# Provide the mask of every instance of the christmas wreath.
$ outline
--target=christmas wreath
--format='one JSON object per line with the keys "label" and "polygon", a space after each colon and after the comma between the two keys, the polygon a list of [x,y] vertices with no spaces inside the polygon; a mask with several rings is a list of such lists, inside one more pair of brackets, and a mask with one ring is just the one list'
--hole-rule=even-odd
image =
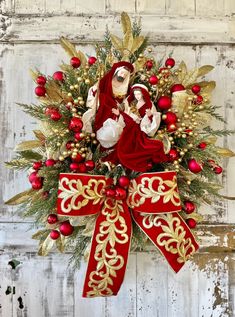
{"label": "christmas wreath", "polygon": [[199,79],[213,69],[209,64],[189,71],[183,61],[177,67],[172,56],[157,62],[148,43],[148,38],[141,35],[140,21],[135,20],[132,25],[128,15],[122,12],[121,21],[123,32],[122,39],[106,31],[103,43],[95,45],[96,55],[87,57],[65,38],[61,38],[61,45],[71,57],[69,64],[63,63],[53,76],[46,76],[37,70],[30,72],[36,84],[35,93],[38,98],[38,104],[18,104],[24,111],[40,121],[40,128],[34,131],[35,140],[21,142],[16,148],[17,156],[6,165],[17,170],[28,169],[30,188],[7,201],[11,205],[19,205],[25,217],[34,217],[36,224],[42,228],[32,236],[39,241],[39,255],[45,256],[55,246],[60,252],[71,251],[71,259],[76,267],[83,255],[89,259],[83,293],[84,297],[116,295],[123,281],[129,250],[144,250],[149,239],[163,255],[176,273],[197,250],[199,246],[193,232],[197,224],[202,218],[198,211],[201,204],[211,204],[214,199],[223,197],[218,192],[222,188],[218,175],[222,173],[221,158],[235,155],[231,150],[215,146],[217,136],[231,134],[230,130],[215,130],[210,127],[211,118],[224,121],[217,111],[217,107],[210,104],[210,97],[216,82]]}

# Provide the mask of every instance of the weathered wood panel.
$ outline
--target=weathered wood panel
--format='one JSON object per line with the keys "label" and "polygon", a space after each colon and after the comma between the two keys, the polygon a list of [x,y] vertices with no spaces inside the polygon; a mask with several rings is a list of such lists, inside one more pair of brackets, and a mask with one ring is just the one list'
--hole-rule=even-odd
{"label": "weathered wood panel", "polygon": [[[23,220],[11,209],[3,205],[3,201],[19,191],[27,188],[27,177],[22,173],[13,173],[0,165],[1,188],[0,257],[0,317],[22,316],[27,317],[48,317],[61,316],[65,317],[96,316],[114,317],[118,316],[201,317],[220,317],[235,316],[235,261],[234,257],[235,243],[234,227],[235,219],[235,201],[217,202],[215,206],[205,206],[201,209],[205,222],[196,229],[201,247],[200,251],[177,275],[173,273],[164,260],[150,244],[146,253],[132,253],[129,258],[127,271],[123,287],[117,297],[104,299],[100,298],[92,300],[81,298],[86,263],[82,263],[80,271],[74,272],[66,267],[70,254],[60,255],[53,253],[47,258],[38,257],[35,253],[37,242],[31,239],[32,230],[27,231],[31,220]],[[112,32],[120,34],[119,13],[124,10],[137,17],[142,16],[143,32],[149,33],[155,55],[160,59],[167,56],[172,52],[177,61],[184,60],[191,67],[203,64],[214,64],[215,70],[207,77],[217,81],[217,88],[213,97],[214,104],[222,106],[221,113],[227,118],[227,127],[231,129],[235,128],[234,91],[235,79],[234,75],[235,11],[235,4],[233,0],[214,1],[204,0],[175,1],[169,0],[132,0],[124,1],[103,0],[99,1],[63,0],[44,1],[14,0],[1,0],[0,38],[2,42],[0,46],[0,82],[1,114],[0,118],[1,132],[1,158],[4,162],[12,157],[15,143],[31,138],[36,123],[16,106],[15,102],[35,102],[34,85],[28,74],[28,69],[35,66],[47,74],[52,74],[67,57],[58,44],[58,40],[61,35],[67,36],[79,45],[89,55],[95,51],[89,43],[102,40],[104,31],[107,24]],[[227,170],[224,174],[222,180],[225,187],[223,194],[234,197],[235,159],[223,163]],[[220,144],[235,150],[235,137],[222,138]],[[15,258],[21,263],[14,271],[8,263]],[[219,128],[221,124],[213,123]]]}

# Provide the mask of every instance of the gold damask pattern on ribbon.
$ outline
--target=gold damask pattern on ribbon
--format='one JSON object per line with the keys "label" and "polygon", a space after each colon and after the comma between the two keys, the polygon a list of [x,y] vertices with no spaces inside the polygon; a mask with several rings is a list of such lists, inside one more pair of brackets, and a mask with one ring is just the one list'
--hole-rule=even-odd
{"label": "gold damask pattern on ribbon", "polygon": [[159,246],[164,246],[165,250],[173,254],[178,254],[177,262],[182,263],[186,262],[192,255],[196,251],[191,238],[185,239],[186,232],[183,226],[180,225],[181,221],[180,218],[176,217],[169,213],[170,214],[156,215],[145,215],[142,222],[143,226],[148,229],[152,228],[153,226],[157,227],[161,227],[164,232],[159,234],[156,241]]}
{"label": "gold damask pattern on ribbon", "polygon": [[97,244],[95,251],[94,258],[97,262],[96,270],[91,272],[89,276],[89,280],[88,285],[92,290],[87,293],[87,297],[106,296],[111,296],[113,293],[109,285],[113,285],[113,277],[117,277],[116,271],[119,270],[124,266],[125,262],[124,258],[120,254],[119,256],[116,247],[115,249],[116,244],[124,244],[128,242],[130,238],[127,233],[127,226],[124,218],[121,213],[124,213],[123,203],[119,201],[113,201],[109,199],[106,199],[101,213],[105,216],[106,220],[100,223],[99,232],[95,237]]}
{"label": "gold damask pattern on ribbon", "polygon": [[[158,176],[150,177],[146,176],[141,178],[141,182],[139,184],[135,179],[130,182],[129,190],[128,203],[129,207],[138,207],[143,204],[144,204],[146,199],[151,199],[151,203],[157,203],[162,196],[163,198],[163,203],[167,203],[170,201],[176,206],[181,206],[179,194],[177,190],[177,183],[176,176],[173,177],[173,180],[164,180]],[[156,191],[153,187],[155,181],[160,182]]]}
{"label": "gold damask pattern on ribbon", "polygon": [[[61,209],[64,213],[68,213],[72,210],[78,210],[82,207],[86,206],[90,200],[95,205],[104,201],[103,189],[106,185],[106,181],[103,179],[97,179],[93,178],[89,179],[88,184],[84,185],[80,179],[68,179],[67,177],[63,177],[59,183],[59,189],[61,191],[57,198],[62,198],[61,205]],[[79,196],[83,197],[81,201],[78,200]],[[70,202],[67,204],[65,203]]]}

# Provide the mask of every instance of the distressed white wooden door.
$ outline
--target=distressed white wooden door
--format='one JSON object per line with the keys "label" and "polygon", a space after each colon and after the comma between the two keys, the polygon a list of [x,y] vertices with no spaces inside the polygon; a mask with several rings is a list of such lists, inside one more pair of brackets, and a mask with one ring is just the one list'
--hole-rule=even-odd
{"label": "distressed white wooden door", "polygon": [[[126,277],[118,297],[91,299],[81,299],[81,293],[86,266],[83,262],[80,271],[73,272],[67,265],[69,255],[52,254],[45,258],[38,257],[35,252],[37,247],[31,236],[30,221],[24,220],[14,212],[13,208],[4,206],[2,201],[27,188],[26,175],[7,170],[1,163],[0,172],[1,181],[0,260],[0,317],[87,317],[93,315],[97,317],[218,317],[235,316],[235,284],[234,239],[235,205],[234,201],[217,202],[215,206],[201,208],[205,221],[196,229],[201,241],[201,248],[192,261],[186,265],[177,275],[173,273],[162,257],[153,249],[143,253],[132,253],[129,259]],[[107,23],[112,32],[120,33],[119,16],[121,11],[127,11],[132,16],[142,16],[143,32],[148,33],[156,55],[159,59],[167,56],[171,51],[176,60],[184,60],[192,69],[195,65],[210,64],[216,66],[209,78],[217,81],[217,88],[213,98],[214,104],[222,106],[221,113],[227,120],[226,128],[235,129],[235,113],[235,0],[124,0],[85,0],[1,0],[0,35],[1,41],[0,48],[1,134],[1,162],[12,159],[14,144],[31,138],[37,124],[16,106],[15,102],[29,103],[34,101],[33,84],[27,70],[35,66],[47,74],[53,74],[62,60],[69,61],[58,42],[59,37],[63,35],[77,43],[82,50],[89,54],[93,53],[92,41],[101,40]],[[235,159],[223,163],[227,172],[223,173],[224,195],[235,196]],[[235,137],[221,139],[221,144],[235,150]],[[14,269],[11,264],[14,258],[21,263]]]}

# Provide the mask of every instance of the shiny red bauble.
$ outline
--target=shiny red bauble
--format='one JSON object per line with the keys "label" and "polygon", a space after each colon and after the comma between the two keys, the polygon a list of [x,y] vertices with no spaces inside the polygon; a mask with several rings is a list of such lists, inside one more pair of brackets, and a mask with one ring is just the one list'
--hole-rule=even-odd
{"label": "shiny red bauble", "polygon": [[82,162],[84,159],[81,154],[77,153],[76,157],[72,157],[72,161],[78,163]]}
{"label": "shiny red bauble", "polygon": [[43,183],[42,178],[38,177],[39,178],[35,178],[32,182],[31,184],[33,189],[36,190],[38,190],[42,188],[43,187]]}
{"label": "shiny red bauble", "polygon": [[46,94],[46,88],[43,86],[37,86],[35,89],[35,94],[40,97],[47,95]]}
{"label": "shiny red bauble", "polygon": [[84,139],[84,134],[79,132],[78,132],[74,134],[74,138],[78,141],[80,141]]}
{"label": "shiny red bauble", "polygon": [[46,84],[46,78],[43,76],[38,76],[36,80],[36,81],[38,85],[42,85],[42,86]]}
{"label": "shiny red bauble", "polygon": [[71,144],[75,142],[72,141],[68,141],[65,146],[66,146],[66,149],[69,150],[72,148]]}
{"label": "shiny red bauble", "polygon": [[223,168],[220,166],[215,166],[213,169],[214,173],[217,174],[221,174],[223,172]]}
{"label": "shiny red bauble", "polygon": [[118,200],[123,200],[127,197],[127,193],[125,189],[120,187],[116,187],[115,192],[115,198]]}
{"label": "shiny red bauble", "polygon": [[190,229],[191,228],[192,229],[196,227],[197,223],[195,219],[191,218],[190,218],[186,220],[186,222]]}
{"label": "shiny red bauble", "polygon": [[172,86],[171,89],[171,93],[178,92],[176,91],[181,91],[185,90],[185,87],[181,84],[176,84]]}
{"label": "shiny red bauble", "polygon": [[115,189],[111,188],[107,188],[105,191],[105,195],[110,198],[114,198],[116,193]]}
{"label": "shiny red bauble", "polygon": [[83,123],[81,119],[77,117],[73,117],[70,121],[69,126],[69,130],[72,130],[74,132],[81,132],[81,131],[83,127]]}
{"label": "shiny red bauble", "polygon": [[153,163],[152,162],[148,162],[147,165],[147,171],[151,171],[153,167]]}
{"label": "shiny red bauble", "polygon": [[81,65],[81,60],[77,57],[73,57],[70,59],[70,63],[72,67],[77,68]]}
{"label": "shiny red bauble", "polygon": [[194,94],[196,94],[200,93],[201,89],[202,88],[198,85],[194,85],[191,89]]}
{"label": "shiny red bauble", "polygon": [[57,108],[53,107],[47,107],[45,110],[45,115],[50,116],[53,112],[57,111]]}
{"label": "shiny red bauble", "polygon": [[202,150],[203,150],[207,147],[207,143],[206,142],[202,142],[198,144],[198,148]]}
{"label": "shiny red bauble", "polygon": [[47,159],[45,162],[45,166],[50,167],[55,165],[56,163],[57,162],[53,159]]}
{"label": "shiny red bauble", "polygon": [[92,56],[88,58],[88,63],[89,65],[93,65],[95,62],[96,64],[97,58],[93,56]]}
{"label": "shiny red bauble", "polygon": [[69,168],[73,171],[77,171],[79,167],[79,163],[73,162],[72,162],[69,167],[71,167]]}
{"label": "shiny red bauble", "polygon": [[37,161],[39,162],[34,162],[33,165],[33,169],[35,170],[39,170],[42,166],[42,161]]}
{"label": "shiny red bauble", "polygon": [[196,103],[199,104],[201,104],[203,101],[203,97],[200,95],[198,95],[196,99]]}
{"label": "shiny red bauble", "polygon": [[59,228],[61,234],[65,236],[68,236],[72,234],[74,230],[74,227],[68,222],[70,221],[64,221],[66,222],[62,222]]}
{"label": "shiny red bauble", "polygon": [[170,68],[174,67],[175,63],[175,60],[172,58],[168,58],[165,62],[165,66],[168,67],[172,67]]}
{"label": "shiny red bauble", "polygon": [[62,71],[58,71],[53,74],[53,79],[57,81],[63,81],[64,79],[64,73]]}
{"label": "shiny red bauble", "polygon": [[198,163],[195,159],[191,159],[189,160],[188,161],[188,167],[190,171],[196,174],[197,173],[201,172],[202,170],[202,165]]}
{"label": "shiny red bauble", "polygon": [[60,112],[56,111],[55,111],[50,114],[50,118],[54,121],[59,121],[60,120],[62,116]]}
{"label": "shiny red bauble", "polygon": [[54,240],[57,240],[60,236],[60,234],[58,230],[52,230],[50,233],[50,238]]}
{"label": "shiny red bauble", "polygon": [[145,65],[147,69],[147,70],[151,70],[151,69],[153,66],[153,61],[149,60],[147,61],[146,61]]}
{"label": "shiny red bauble", "polygon": [[122,176],[118,179],[118,183],[121,187],[126,188],[128,187],[130,183],[130,179],[126,176],[122,175],[124,176]]}
{"label": "shiny red bauble", "polygon": [[37,175],[37,171],[33,172],[29,175],[29,177],[28,178],[30,183],[32,183],[35,179],[39,178],[38,173]]}
{"label": "shiny red bauble", "polygon": [[195,204],[191,201],[184,201],[184,211],[188,214],[192,214],[190,213],[194,212],[195,208]]}
{"label": "shiny red bauble", "polygon": [[78,166],[78,172],[82,173],[86,173],[87,171],[87,169],[85,163],[79,163]]}
{"label": "shiny red bauble", "polygon": [[92,171],[95,167],[95,162],[92,160],[87,160],[85,163],[85,164],[87,171]]}
{"label": "shiny red bauble", "polygon": [[173,161],[178,159],[179,158],[179,154],[177,150],[174,148],[170,149],[170,150],[168,154],[170,161]]}
{"label": "shiny red bauble", "polygon": [[165,113],[163,117],[162,118],[165,124],[169,125],[171,124],[175,124],[177,122],[177,118],[176,114],[170,111],[166,113]]}
{"label": "shiny red bauble", "polygon": [[157,84],[159,79],[158,78],[157,76],[153,75],[149,78],[149,83],[152,85],[156,85]]}
{"label": "shiny red bauble", "polygon": [[172,104],[172,99],[170,97],[166,96],[161,96],[158,100],[157,105],[159,109],[163,111],[166,110],[170,109]]}
{"label": "shiny red bauble", "polygon": [[58,222],[58,218],[56,214],[50,214],[47,218],[48,225],[49,224],[54,224]]}

